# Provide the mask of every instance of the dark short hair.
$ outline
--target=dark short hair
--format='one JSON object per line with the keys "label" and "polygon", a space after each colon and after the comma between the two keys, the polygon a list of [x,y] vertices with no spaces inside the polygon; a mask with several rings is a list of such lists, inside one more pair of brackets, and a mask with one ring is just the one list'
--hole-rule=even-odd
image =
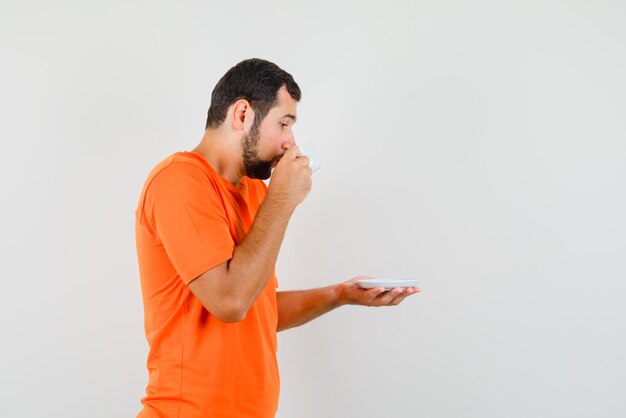
{"label": "dark short hair", "polygon": [[301,98],[301,90],[291,75],[273,63],[263,59],[251,58],[240,62],[230,69],[217,83],[212,93],[205,129],[219,127],[225,120],[228,108],[239,99],[246,99],[255,112],[255,123],[259,123],[276,104],[279,89],[284,85],[292,98],[299,102]]}

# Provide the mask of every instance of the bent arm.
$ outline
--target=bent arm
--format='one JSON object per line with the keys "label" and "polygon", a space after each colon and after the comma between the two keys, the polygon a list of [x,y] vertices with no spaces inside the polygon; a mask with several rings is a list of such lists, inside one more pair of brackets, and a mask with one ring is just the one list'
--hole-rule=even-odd
{"label": "bent arm", "polygon": [[221,321],[228,322],[236,322],[244,319],[248,310],[265,286],[273,271],[279,251],[292,211],[289,207],[276,202],[268,197],[260,207],[249,233],[241,243],[236,246],[232,258],[228,261],[217,266],[201,275],[189,283],[189,288],[209,312]]}
{"label": "bent arm", "polygon": [[273,271],[289,220],[298,204],[306,197],[311,188],[311,171],[308,158],[302,156],[296,145],[288,148],[274,170],[266,197],[259,209],[250,230],[242,242],[237,245],[230,260],[204,273],[189,283],[190,289],[208,311],[218,319],[225,322],[243,321],[249,309],[265,286]]}

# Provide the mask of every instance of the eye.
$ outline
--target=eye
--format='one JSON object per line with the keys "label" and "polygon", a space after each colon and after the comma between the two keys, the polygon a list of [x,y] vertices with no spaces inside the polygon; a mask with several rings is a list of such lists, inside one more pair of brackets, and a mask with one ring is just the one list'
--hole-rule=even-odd
{"label": "eye", "polygon": [[282,129],[283,128],[288,126],[288,124],[284,123],[280,123]]}

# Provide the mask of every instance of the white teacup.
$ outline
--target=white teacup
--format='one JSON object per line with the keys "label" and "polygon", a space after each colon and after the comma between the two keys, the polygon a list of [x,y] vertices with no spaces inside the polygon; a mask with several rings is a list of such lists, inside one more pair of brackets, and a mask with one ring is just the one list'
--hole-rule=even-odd
{"label": "white teacup", "polygon": [[309,167],[315,172],[320,168],[321,164],[320,154],[317,147],[314,143],[310,142],[299,147],[300,151],[301,151],[302,155],[308,157],[310,160]]}

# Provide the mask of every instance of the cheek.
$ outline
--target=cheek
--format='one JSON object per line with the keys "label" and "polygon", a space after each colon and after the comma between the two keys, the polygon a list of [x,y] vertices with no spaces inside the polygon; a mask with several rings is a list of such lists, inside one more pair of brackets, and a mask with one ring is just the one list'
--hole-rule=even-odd
{"label": "cheek", "polygon": [[282,135],[278,132],[271,132],[267,131],[261,138],[258,149],[258,155],[265,160],[269,160],[273,159],[278,155],[282,154],[281,143],[282,145]]}
{"label": "cheek", "polygon": [[269,129],[267,130],[265,139],[266,139],[265,143],[267,151],[274,153],[281,150],[281,146],[285,140],[289,135],[288,129],[282,129],[278,128]]}

